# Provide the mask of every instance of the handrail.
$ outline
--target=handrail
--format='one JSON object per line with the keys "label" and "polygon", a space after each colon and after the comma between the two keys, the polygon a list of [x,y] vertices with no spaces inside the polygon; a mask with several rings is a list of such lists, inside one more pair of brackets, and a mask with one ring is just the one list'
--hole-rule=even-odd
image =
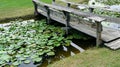
{"label": "handrail", "polygon": [[32,0],[35,2],[39,5],[39,4],[44,6],[48,6],[48,7],[56,9],[61,11],[65,11],[71,13],[78,15],[80,15],[82,17],[89,17],[93,16],[94,17],[99,17],[107,19],[106,20],[106,21],[111,22],[117,23],[120,24],[120,18],[115,18],[107,16],[102,16],[95,14],[87,12],[82,12],[76,9],[75,9],[68,7],[64,7],[56,5],[52,5],[44,3],[38,0]]}

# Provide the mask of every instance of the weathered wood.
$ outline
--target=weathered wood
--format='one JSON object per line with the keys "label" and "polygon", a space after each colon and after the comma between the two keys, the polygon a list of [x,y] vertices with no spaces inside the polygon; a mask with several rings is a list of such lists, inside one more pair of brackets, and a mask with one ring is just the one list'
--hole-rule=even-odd
{"label": "weathered wood", "polygon": [[[37,0],[32,0],[36,2],[38,7],[37,8],[38,12],[47,17],[48,23],[50,22],[50,19],[54,20],[66,25],[66,28],[71,27],[77,30],[87,34],[96,38],[97,38],[96,42],[98,47],[101,43],[101,39],[102,40],[107,43],[111,43],[110,42],[115,40],[119,38],[120,38],[120,31],[118,31],[118,30],[105,27],[102,27],[101,22],[103,21],[118,22],[120,25],[119,21],[120,23],[120,18],[114,18],[106,16],[102,16],[91,13],[83,12],[81,12],[75,9],[71,8],[70,9],[70,5],[68,2],[67,6],[69,7],[64,7],[56,5],[51,5],[43,3]],[[95,27],[92,27],[92,24],[95,24]],[[96,25],[94,22],[90,21],[91,20],[92,20],[96,22]],[[116,48],[119,46],[114,46],[114,48]],[[48,7],[45,9],[43,8]],[[88,20],[89,18],[90,20]]]}
{"label": "weathered wood", "polygon": [[63,11],[66,17],[66,34],[68,34],[68,27],[70,27],[69,23],[70,21],[70,13],[65,11]]}
{"label": "weathered wood", "polygon": [[96,16],[97,18],[97,16],[103,18],[107,19],[106,20],[106,21],[111,22],[117,23],[120,24],[119,21],[120,23],[120,18],[115,18],[107,16],[102,16],[91,13],[85,12],[81,12],[78,10],[72,8],[59,6],[57,5],[52,5],[41,2],[37,0],[32,0],[34,1],[39,5],[40,4],[45,6],[49,6],[51,8],[58,9],[56,10],[62,11],[66,11],[74,14],[79,15],[82,17]]}
{"label": "weathered wood", "polygon": [[112,49],[116,50],[116,49],[120,48],[120,39],[118,39],[109,43],[105,43],[106,46],[111,48]]}
{"label": "weathered wood", "polygon": [[51,20],[50,19],[50,10],[48,6],[45,6],[45,7],[47,11],[47,22],[49,25]]}
{"label": "weathered wood", "polygon": [[34,15],[37,16],[39,14],[37,10],[37,6],[38,7],[35,1],[32,1],[34,6]]}
{"label": "weathered wood", "polygon": [[67,7],[70,7],[72,5],[69,3],[67,3]]}
{"label": "weathered wood", "polygon": [[89,8],[90,13],[93,13],[94,9],[95,8]]}
{"label": "weathered wood", "polygon": [[55,4],[55,0],[52,0],[52,4],[54,5]]}
{"label": "weathered wood", "polygon": [[96,32],[97,36],[96,41],[96,45],[98,48],[100,44],[101,46],[102,40],[101,38],[102,26],[100,22],[96,22],[97,26],[97,31]]}
{"label": "weathered wood", "polygon": [[[101,39],[105,42],[109,42],[120,37],[119,31],[120,33],[120,31],[114,29],[103,27],[103,30],[101,36],[102,34]],[[90,26],[83,24],[79,24],[76,22],[70,22],[70,26],[75,29],[89,35],[96,38],[97,37],[96,33],[96,29],[90,27]]]}
{"label": "weathered wood", "polygon": [[91,16],[86,18],[96,21],[102,23],[100,22],[107,20],[104,18],[99,17],[97,16]]}

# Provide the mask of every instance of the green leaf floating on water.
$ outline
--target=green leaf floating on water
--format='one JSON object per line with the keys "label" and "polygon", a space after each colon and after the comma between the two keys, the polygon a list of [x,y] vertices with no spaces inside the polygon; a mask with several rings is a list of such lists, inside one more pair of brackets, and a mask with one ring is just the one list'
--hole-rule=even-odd
{"label": "green leaf floating on water", "polygon": [[32,61],[28,60],[25,60],[24,63],[26,64],[28,64]]}
{"label": "green leaf floating on water", "polygon": [[51,51],[52,52],[48,52],[47,55],[50,56],[54,56],[55,54],[55,52]]}
{"label": "green leaf floating on water", "polygon": [[[65,45],[68,44],[68,39],[64,37],[65,32],[59,27],[51,25],[48,25],[44,22],[46,21],[26,21],[20,22],[22,21],[17,21],[12,23],[11,24],[8,29],[4,29],[1,35],[1,31],[0,34],[0,64],[5,64],[7,62],[11,61],[12,64],[16,66],[17,66],[22,63],[22,61],[25,63],[30,63],[30,60],[32,61],[35,62],[40,62],[42,61],[42,57],[47,54],[48,56],[52,56],[56,54],[55,53],[51,51],[54,51],[54,47],[57,47],[61,45]],[[29,61],[28,58],[30,59]]]}
{"label": "green leaf floating on water", "polygon": [[16,61],[12,64],[16,66],[17,66],[21,64],[19,61]]}
{"label": "green leaf floating on water", "polygon": [[0,60],[10,62],[8,61],[12,58],[8,55],[4,54],[0,56]]}
{"label": "green leaf floating on water", "polygon": [[18,59],[22,61],[25,60],[27,59],[24,57],[21,57]]}
{"label": "green leaf floating on water", "polygon": [[42,60],[42,58],[41,57],[37,57],[32,60],[35,62],[41,62]]}

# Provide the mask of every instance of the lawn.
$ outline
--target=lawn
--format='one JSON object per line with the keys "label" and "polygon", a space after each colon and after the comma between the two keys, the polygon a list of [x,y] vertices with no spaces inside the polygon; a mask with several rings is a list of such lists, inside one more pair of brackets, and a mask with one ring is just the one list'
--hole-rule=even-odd
{"label": "lawn", "polygon": [[[20,17],[28,15],[33,15],[34,13],[34,9],[33,5],[32,0],[0,0],[0,20],[2,20],[8,18],[13,18]],[[46,3],[50,3],[48,4],[52,3],[52,0],[40,0]],[[62,4],[64,3],[59,0],[56,0],[57,3]],[[78,0],[75,1],[78,2]],[[72,1],[74,0],[69,0]]]}
{"label": "lawn", "polygon": [[12,18],[16,17],[25,16],[31,14],[33,14],[33,10],[34,8],[33,7],[32,0],[0,0],[0,20],[3,19],[8,18]]}
{"label": "lawn", "polygon": [[120,67],[120,50],[118,50],[114,51],[107,48],[92,48],[90,49],[89,49],[84,52],[71,57],[69,57],[54,63],[48,66],[49,67]]}

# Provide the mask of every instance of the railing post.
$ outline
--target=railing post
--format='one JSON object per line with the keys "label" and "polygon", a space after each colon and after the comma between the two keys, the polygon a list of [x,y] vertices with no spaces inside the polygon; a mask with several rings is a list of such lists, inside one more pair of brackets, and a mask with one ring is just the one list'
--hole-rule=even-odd
{"label": "railing post", "polygon": [[94,20],[97,26],[96,31],[96,36],[97,34],[96,39],[96,46],[99,47],[99,45],[103,44],[102,43],[102,38],[101,37],[103,28],[102,30],[102,23],[101,25],[102,21],[105,21],[107,19],[95,16],[90,16],[92,17],[88,17],[88,19],[93,20]]}
{"label": "railing post", "polygon": [[67,7],[70,7],[72,5],[69,3],[67,3]]}
{"label": "railing post", "polygon": [[66,25],[65,30],[66,30],[66,34],[68,34],[68,32],[70,25],[69,26],[70,18],[70,13],[66,11],[63,11],[64,14],[66,18],[65,21],[66,21]]}
{"label": "railing post", "polygon": [[[69,32],[70,23],[69,25],[70,19],[70,13],[66,11],[63,11],[64,15],[65,13],[66,21],[66,29],[65,27],[66,31],[66,34],[70,33]],[[67,7],[70,7],[71,4],[69,3],[67,3]]]}
{"label": "railing post", "polygon": [[47,24],[50,24],[51,21],[50,16],[50,10],[48,6],[45,6],[45,7],[47,11],[47,22],[46,20]]}
{"label": "railing post", "polygon": [[89,10],[90,13],[93,13],[94,10],[95,9],[90,7]]}
{"label": "railing post", "polygon": [[52,0],[52,4],[55,4],[55,0]]}
{"label": "railing post", "polygon": [[102,41],[101,39],[102,27],[101,22],[97,22],[96,20],[97,28],[97,32],[96,30],[97,37],[96,41],[96,45],[98,48],[100,44],[101,46]]}
{"label": "railing post", "polygon": [[37,10],[37,4],[32,0],[34,7],[34,15],[37,16],[39,14]]}

